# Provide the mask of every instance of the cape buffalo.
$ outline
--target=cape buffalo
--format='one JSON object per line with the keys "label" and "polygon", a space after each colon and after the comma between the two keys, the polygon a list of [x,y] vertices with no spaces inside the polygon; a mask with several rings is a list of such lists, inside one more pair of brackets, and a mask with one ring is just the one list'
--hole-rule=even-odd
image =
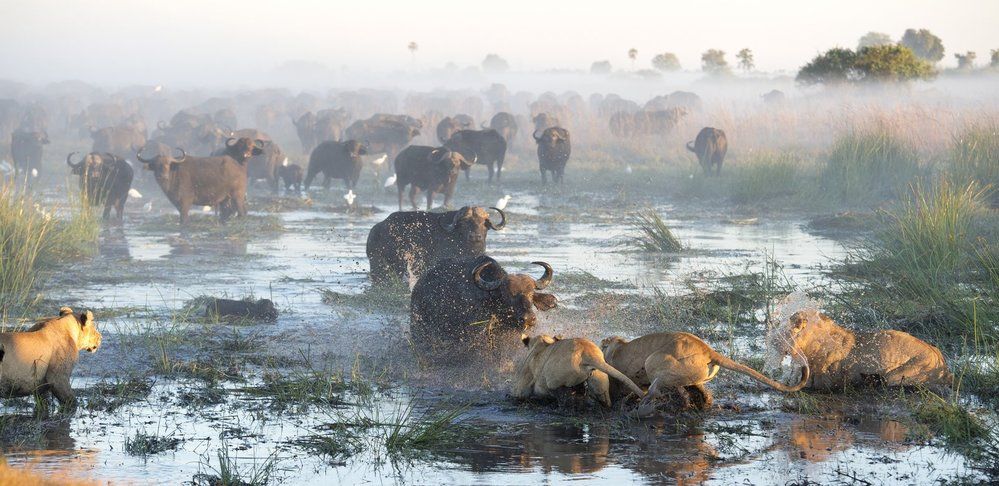
{"label": "cape buffalo", "polygon": [[545,130],[539,137],[536,131],[533,136],[538,144],[537,151],[543,185],[547,183],[546,171],[551,171],[553,182],[562,183],[565,166],[571,154],[571,143],[569,131],[560,127],[552,127]]}
{"label": "cape buffalo", "polygon": [[296,194],[301,192],[304,173],[302,167],[296,164],[290,164],[288,165],[283,165],[278,167],[277,171],[278,175],[284,183],[286,192],[290,191],[294,187]]}
{"label": "cape buffalo", "polygon": [[416,125],[422,123],[417,120],[406,122],[399,121],[390,115],[377,115],[368,120],[359,120],[350,125],[344,132],[344,137],[349,140],[361,140],[368,146],[370,151],[385,152],[392,158],[404,147],[420,134],[420,130]]}
{"label": "cape buffalo", "polygon": [[247,159],[260,152],[261,148],[250,139],[242,138],[229,148],[240,157],[236,159],[228,155],[209,157],[190,157],[181,149],[181,157],[176,157],[159,155],[151,159],[144,159],[137,153],[136,158],[145,165],[146,170],[152,171],[157,182],[169,200],[179,210],[181,226],[186,224],[191,207],[195,205],[215,207],[221,221],[228,217],[225,206],[233,205],[239,217],[246,216],[246,197],[247,175],[245,163]]}
{"label": "cape buffalo", "polygon": [[464,207],[458,210],[442,213],[434,213],[418,211],[393,213],[372,227],[367,240],[366,251],[370,266],[370,278],[374,284],[390,283],[394,280],[406,282],[411,273],[414,278],[421,277],[428,267],[440,259],[461,256],[476,256],[484,253],[488,230],[502,230],[506,225],[505,215],[501,210],[493,208],[500,214],[501,220],[499,224],[494,225],[485,209],[478,207]]}
{"label": "cape buffalo", "polygon": [[135,151],[139,147],[143,147],[146,143],[146,138],[141,131],[130,127],[106,127],[104,128],[91,130],[91,135],[93,142],[91,151],[95,153],[109,153],[123,158]]}
{"label": "cape buffalo", "polygon": [[43,150],[43,146],[50,143],[47,133],[44,131],[23,131],[19,129],[13,132],[11,146],[11,154],[16,174],[18,179],[30,180],[33,175],[32,171],[40,172]]}
{"label": "cape buffalo", "polygon": [[556,307],[557,301],[554,295],[541,292],[553,281],[553,269],[548,263],[532,262],[544,268],[544,275],[537,280],[526,274],[508,274],[492,257],[480,256],[450,258],[438,262],[416,283],[411,296],[411,338],[419,353],[428,358],[440,357],[451,363],[470,357],[466,352],[473,352],[480,357],[484,354],[496,355],[496,351],[519,342],[521,334],[535,325],[537,319],[535,310],[546,311]]}
{"label": "cape buffalo", "polygon": [[623,111],[615,113],[609,120],[609,126],[613,135],[620,137],[630,137],[646,135],[662,135],[672,130],[683,117],[687,115],[687,108],[673,107],[662,110],[642,110],[634,112],[627,112]]}
{"label": "cape buffalo", "polygon": [[65,160],[71,169],[71,173],[80,177],[80,186],[90,204],[94,206],[104,204],[103,218],[107,219],[110,215],[111,209],[115,208],[117,219],[122,222],[124,208],[132,182],[134,174],[132,167],[123,159],[112,154],[91,153],[83,157],[81,161],[74,164],[71,159],[76,152],[71,152]]}
{"label": "cape buffalo", "polygon": [[361,155],[368,154],[367,148],[355,139],[342,142],[336,141],[327,141],[320,144],[313,150],[310,157],[304,185],[307,191],[316,175],[321,172],[324,176],[323,187],[328,190],[331,179],[343,179],[348,189],[354,189],[360,176],[362,165]]}
{"label": "cape buffalo", "polygon": [[443,147],[437,148],[426,146],[411,145],[402,150],[396,157],[394,163],[397,179],[399,210],[402,210],[403,193],[405,186],[411,184],[410,193],[410,201],[414,210],[418,209],[415,198],[420,190],[426,191],[427,203],[427,211],[431,211],[434,194],[441,191],[445,195],[444,206],[448,207],[453,196],[459,170],[466,169],[472,166],[458,152],[449,150]]}
{"label": "cape buffalo", "polygon": [[309,111],[296,118],[292,118],[292,122],[295,127],[298,136],[302,146],[303,151],[310,152],[314,149],[317,144],[315,133],[317,118],[313,112]]}
{"label": "cape buffalo", "polygon": [[234,136],[227,139],[223,147],[212,152],[212,156],[229,155],[235,159],[239,158],[238,147],[235,153],[232,152],[234,144],[240,139],[246,138],[252,140],[258,150],[254,150],[252,156],[246,161],[248,185],[252,185],[255,181],[265,179],[274,194],[279,188],[277,168],[283,164],[286,157],[277,144],[271,140],[268,135],[260,131],[252,129],[245,129],[234,132]]}
{"label": "cape buffalo", "polygon": [[515,118],[512,114],[505,112],[498,112],[491,119],[488,126],[482,125],[482,128],[486,128],[495,130],[500,133],[506,141],[509,147],[512,145],[518,132],[518,126]]}
{"label": "cape buffalo", "polygon": [[[454,133],[444,146],[453,151],[457,151],[467,160],[488,166],[489,174],[488,181],[492,181],[494,173],[494,162],[496,166],[495,172],[497,181],[501,180],[502,168],[507,148],[507,144],[503,137],[495,130],[490,129],[486,130],[461,130]],[[470,170],[465,168],[466,180],[469,179]]]}
{"label": "cape buffalo", "polygon": [[727,139],[725,134],[722,130],[710,127],[704,127],[698,134],[695,141],[686,143],[686,148],[697,155],[700,164],[706,174],[711,175],[713,166],[715,171],[715,175],[720,175],[722,164],[727,151]]}
{"label": "cape buffalo", "polygon": [[546,112],[536,114],[532,119],[535,128],[535,132],[539,131],[543,131],[548,128],[558,126],[560,125],[558,118]]}

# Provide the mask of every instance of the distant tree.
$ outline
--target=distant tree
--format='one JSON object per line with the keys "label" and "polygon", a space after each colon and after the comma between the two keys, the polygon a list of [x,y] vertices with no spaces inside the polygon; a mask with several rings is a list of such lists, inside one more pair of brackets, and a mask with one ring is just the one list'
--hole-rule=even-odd
{"label": "distant tree", "polygon": [[991,51],[991,55],[990,66],[994,68],[999,68],[999,49],[994,49],[992,50]]}
{"label": "distant tree", "polygon": [[944,56],[945,49],[940,38],[936,36],[926,29],[914,30],[916,29],[907,29],[901,39],[900,44],[912,50],[917,57],[935,63],[940,61]]}
{"label": "distant tree", "polygon": [[609,74],[612,70],[612,66],[609,61],[603,60],[605,61],[597,61],[592,64],[590,70],[591,74]]}
{"label": "distant tree", "polygon": [[958,69],[965,70],[972,70],[974,67],[974,63],[978,55],[973,51],[969,51],[964,54],[956,53],[954,55],[958,62]]}
{"label": "distant tree", "polygon": [[873,31],[867,33],[859,39],[857,49],[858,51],[863,48],[884,45],[889,45],[894,43],[890,36],[887,34]]}
{"label": "distant tree", "polygon": [[489,53],[482,62],[482,68],[484,72],[501,73],[509,70],[509,66],[508,62],[497,54]]}
{"label": "distant tree", "polygon": [[800,69],[796,77],[796,81],[803,84],[839,84],[854,80],[858,77],[855,68],[857,54],[850,49],[838,48],[833,48],[817,56],[811,61]]}
{"label": "distant tree", "polygon": [[710,49],[702,53],[702,70],[711,75],[717,76],[730,74],[730,69],[724,57],[726,52],[716,49]]}
{"label": "distant tree", "polygon": [[677,57],[674,53],[666,52],[664,53],[655,55],[651,62],[653,67],[658,70],[663,72],[676,71],[681,69],[680,63]]}
{"label": "distant tree", "polygon": [[628,56],[631,61],[632,69],[634,69],[635,62],[638,54],[638,52],[636,48],[632,48],[628,50]]}
{"label": "distant tree", "polygon": [[862,81],[885,82],[903,82],[915,80],[932,78],[936,73],[931,63],[916,56],[912,50],[902,45],[884,45],[863,48],[857,54],[855,65],[855,69]]}
{"label": "distant tree", "polygon": [[739,67],[743,70],[747,72],[751,71],[755,68],[754,57],[752,51],[748,48],[744,48],[738,52],[736,56],[739,60]]}

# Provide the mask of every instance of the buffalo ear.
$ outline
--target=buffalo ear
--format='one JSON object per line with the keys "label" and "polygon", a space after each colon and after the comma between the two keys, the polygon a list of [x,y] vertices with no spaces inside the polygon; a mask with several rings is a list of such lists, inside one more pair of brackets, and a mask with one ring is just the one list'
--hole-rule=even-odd
{"label": "buffalo ear", "polygon": [[529,345],[530,341],[530,337],[526,333],[522,333],[521,338],[521,340],[525,347]]}
{"label": "buffalo ear", "polygon": [[542,311],[547,311],[557,307],[557,298],[552,294],[537,292],[532,295],[532,300],[536,308]]}
{"label": "buffalo ear", "polygon": [[258,156],[262,154],[263,154],[263,150],[259,148],[255,148],[251,151],[254,156]]}

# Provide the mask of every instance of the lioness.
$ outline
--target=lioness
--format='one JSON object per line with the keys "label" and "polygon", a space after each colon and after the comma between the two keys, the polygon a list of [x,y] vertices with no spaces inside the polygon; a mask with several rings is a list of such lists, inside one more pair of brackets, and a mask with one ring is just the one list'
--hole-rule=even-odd
{"label": "lioness", "polygon": [[953,375],[948,369],[942,354],[937,348],[905,332],[890,330],[855,333],[836,324],[832,319],[816,310],[797,311],[781,326],[771,331],[766,340],[770,355],[768,366],[773,366],[797,348],[803,353],[811,368],[811,377],[807,388],[825,390],[840,390],[846,387],[875,383],[891,386],[927,385],[939,393],[945,393],[953,384]]}
{"label": "lioness", "polygon": [[43,318],[26,331],[0,333],[0,397],[38,396],[36,413],[43,415],[47,412],[48,391],[58,400],[62,411],[72,411],[76,405],[76,399],[70,385],[70,378],[80,350],[95,352],[101,344],[102,337],[96,326],[92,312],[88,310],[77,315],[68,307],[62,307],[58,317]]}
{"label": "lioness", "polygon": [[514,398],[525,399],[532,396],[543,397],[550,397],[555,390],[564,387],[574,387],[585,382],[588,389],[602,405],[610,408],[609,375],[622,382],[640,397],[645,394],[633,381],[606,362],[601,351],[592,341],[582,338],[564,339],[547,335],[539,335],[531,337],[522,334],[522,341],[528,348],[528,355],[516,370],[511,394]]}
{"label": "lioness", "polygon": [[677,389],[686,407],[690,405],[691,394],[696,394],[695,405],[702,410],[711,407],[712,395],[703,385],[715,377],[721,367],[744,374],[764,384],[783,392],[794,392],[804,387],[809,377],[809,366],[805,362],[800,381],[795,386],[788,386],[771,379],[755,370],[718,353],[702,340],[693,334],[678,332],[674,333],[655,333],[640,337],[630,342],[619,336],[610,337],[602,340],[601,345],[606,361],[640,385],[649,385],[648,391],[639,408],[640,415],[651,412],[652,401],[664,390]]}

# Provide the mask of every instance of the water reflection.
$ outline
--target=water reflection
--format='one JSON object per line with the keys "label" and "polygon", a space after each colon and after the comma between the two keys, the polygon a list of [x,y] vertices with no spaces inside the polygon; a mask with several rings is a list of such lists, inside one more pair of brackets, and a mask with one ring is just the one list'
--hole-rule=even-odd
{"label": "water reflection", "polygon": [[101,257],[111,260],[130,260],[131,256],[128,239],[125,235],[124,229],[120,226],[108,227],[102,230],[98,240],[98,252]]}
{"label": "water reflection", "polygon": [[166,240],[170,248],[168,257],[180,257],[204,255],[215,256],[245,256],[247,253],[248,239],[241,237],[234,237],[215,239],[210,240],[204,239],[192,239],[182,234],[180,235],[170,236]]}

